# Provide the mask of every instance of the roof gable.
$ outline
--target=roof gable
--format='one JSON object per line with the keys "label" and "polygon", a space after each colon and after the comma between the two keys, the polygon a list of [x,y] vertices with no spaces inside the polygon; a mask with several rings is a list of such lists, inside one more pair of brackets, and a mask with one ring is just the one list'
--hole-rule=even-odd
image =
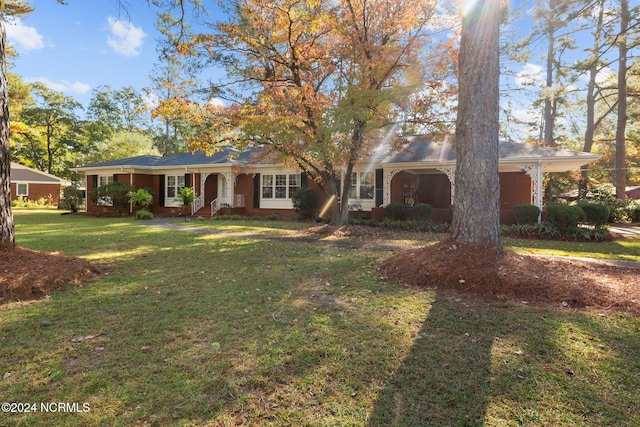
{"label": "roof gable", "polygon": [[11,181],[14,182],[42,183],[61,184],[68,184],[67,180],[55,176],[39,170],[35,169],[16,163],[11,162]]}

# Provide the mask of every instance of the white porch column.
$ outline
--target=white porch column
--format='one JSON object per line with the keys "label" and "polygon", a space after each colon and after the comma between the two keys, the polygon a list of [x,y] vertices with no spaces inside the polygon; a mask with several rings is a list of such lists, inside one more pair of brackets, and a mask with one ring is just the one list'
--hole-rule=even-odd
{"label": "white porch column", "polygon": [[209,173],[201,173],[200,176],[200,190],[199,194],[202,196],[204,201],[205,185],[206,179],[207,179],[209,175],[212,175]]}
{"label": "white porch column", "polygon": [[393,178],[397,173],[401,172],[401,170],[389,169],[383,169],[383,206],[386,206],[391,203],[391,182]]}
{"label": "white porch column", "polygon": [[454,167],[448,167],[444,168],[438,168],[436,169],[444,173],[448,178],[450,182],[451,190],[451,205],[453,205],[455,196],[455,191],[456,187],[455,180],[455,172],[456,168]]}
{"label": "white porch column", "polygon": [[225,184],[226,202],[233,206],[234,202],[234,196],[235,182],[237,174],[233,172],[224,172],[220,174],[224,177],[225,181],[224,186]]}
{"label": "white porch column", "polygon": [[[542,166],[541,162],[537,162],[539,163],[533,164],[522,165],[521,168],[526,174],[530,176],[533,182],[532,197],[532,204],[536,206],[540,209],[540,212],[542,212],[543,206],[543,177]],[[542,222],[541,221],[541,214],[538,218],[538,223]]]}

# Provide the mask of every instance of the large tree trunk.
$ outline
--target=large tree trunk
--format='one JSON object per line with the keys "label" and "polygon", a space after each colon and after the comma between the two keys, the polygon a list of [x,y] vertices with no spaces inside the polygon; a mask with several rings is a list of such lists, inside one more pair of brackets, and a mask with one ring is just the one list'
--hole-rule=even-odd
{"label": "large tree trunk", "polygon": [[464,17],[459,57],[460,68],[458,114],[456,126],[456,139],[457,159],[455,180],[456,184],[452,226],[452,236],[454,241],[458,243],[480,244],[489,246],[497,256],[501,251],[499,225],[499,186],[498,163],[499,111],[499,32],[500,0],[479,0],[468,14]]}
{"label": "large tree trunk", "polygon": [[13,217],[11,207],[10,178],[10,167],[11,161],[10,157],[9,134],[8,88],[5,59],[5,48],[6,36],[3,19],[0,19],[0,187],[0,249],[12,249],[15,243],[15,239]]}
{"label": "large tree trunk", "polygon": [[[595,133],[595,108],[596,80],[598,73],[599,63],[598,59],[600,55],[600,46],[602,35],[604,11],[604,4],[602,1],[598,4],[600,8],[598,14],[596,28],[594,35],[594,44],[591,56],[591,62],[589,65],[589,79],[586,98],[587,109],[586,126],[583,150],[585,152],[591,152]],[[581,168],[582,180],[582,186],[585,191],[588,187],[589,171],[589,165],[586,165]]]}
{"label": "large tree trunk", "polygon": [[555,102],[555,94],[550,90],[553,86],[554,54],[554,44],[555,38],[553,24],[550,22],[548,31],[549,31],[547,41],[548,45],[546,67],[546,87],[548,91],[545,95],[544,110],[544,146],[555,146],[554,136],[555,110],[554,106]]}
{"label": "large tree trunk", "polygon": [[629,9],[628,0],[621,0],[620,19],[619,54],[618,83],[618,110],[616,136],[616,197],[620,199],[626,198],[626,133],[627,111],[627,85],[626,81],[627,67],[627,53],[628,49],[627,42],[627,35],[629,23]]}

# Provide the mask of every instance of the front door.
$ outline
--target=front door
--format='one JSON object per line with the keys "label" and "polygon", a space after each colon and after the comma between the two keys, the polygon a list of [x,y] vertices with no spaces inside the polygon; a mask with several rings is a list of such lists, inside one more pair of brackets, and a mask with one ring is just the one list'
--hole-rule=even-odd
{"label": "front door", "polygon": [[205,206],[209,206],[212,201],[218,197],[218,174],[210,174],[206,179],[205,183],[205,187],[204,194],[205,198],[204,202]]}

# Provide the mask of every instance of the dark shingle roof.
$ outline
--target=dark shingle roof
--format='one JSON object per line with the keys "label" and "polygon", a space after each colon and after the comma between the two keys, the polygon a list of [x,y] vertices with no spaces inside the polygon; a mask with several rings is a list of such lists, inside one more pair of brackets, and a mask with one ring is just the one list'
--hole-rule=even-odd
{"label": "dark shingle roof", "polygon": [[[406,138],[408,142],[399,152],[390,153],[381,163],[432,163],[445,162],[443,163],[455,162],[456,158],[456,152],[454,147],[448,143],[438,144],[434,142],[431,137],[425,136],[415,136]],[[549,147],[503,141],[499,143],[499,160],[534,158],[550,159],[557,158],[570,158],[593,157],[592,153],[579,152]]]}
{"label": "dark shingle roof", "polygon": [[223,164],[239,164],[251,162],[251,157],[264,151],[260,149],[254,149],[242,151],[229,147],[225,147],[209,155],[203,151],[181,153],[164,157],[147,155],[133,157],[91,164],[82,166],[82,168],[109,167],[162,167]]}

